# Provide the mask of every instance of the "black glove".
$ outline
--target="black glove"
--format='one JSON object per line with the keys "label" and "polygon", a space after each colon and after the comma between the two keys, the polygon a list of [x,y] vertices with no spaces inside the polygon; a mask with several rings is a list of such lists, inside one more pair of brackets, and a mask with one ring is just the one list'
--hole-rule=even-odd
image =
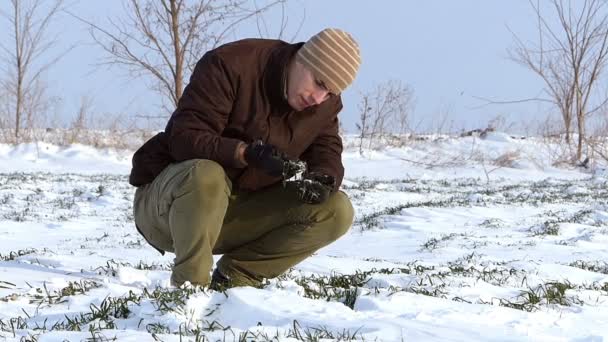
{"label": "black glove", "polygon": [[277,148],[270,144],[265,144],[260,140],[258,140],[247,146],[244,152],[244,158],[248,165],[262,170],[268,174],[275,177],[282,176],[287,158],[283,154],[279,152]]}
{"label": "black glove", "polygon": [[303,202],[309,204],[320,204],[326,201],[329,197],[335,185],[335,180],[333,176],[323,174],[314,172],[306,172],[301,180],[288,182],[288,186],[296,191],[298,198]]}

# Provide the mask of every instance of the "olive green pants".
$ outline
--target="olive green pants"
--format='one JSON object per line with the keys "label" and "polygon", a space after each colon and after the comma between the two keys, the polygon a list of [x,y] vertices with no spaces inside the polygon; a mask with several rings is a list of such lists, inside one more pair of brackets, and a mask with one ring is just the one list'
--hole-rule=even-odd
{"label": "olive green pants", "polygon": [[223,254],[217,265],[220,272],[230,278],[233,285],[259,285],[263,278],[274,278],[311,255],[317,250],[331,243],[347,232],[353,221],[353,206],[344,192],[335,192],[325,203],[318,205],[302,204],[294,194],[280,184],[257,192],[233,192],[231,182],[220,165],[214,161],[198,159],[169,165],[152,183],[138,188],[135,193],[134,206],[135,223],[148,242],[157,249],[175,253],[174,265],[171,279],[173,284],[181,284],[189,280],[192,284],[209,285],[214,254]]}

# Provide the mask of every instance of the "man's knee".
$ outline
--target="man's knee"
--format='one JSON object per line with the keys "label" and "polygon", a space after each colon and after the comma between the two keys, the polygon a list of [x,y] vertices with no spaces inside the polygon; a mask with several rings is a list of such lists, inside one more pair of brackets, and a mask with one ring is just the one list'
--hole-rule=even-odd
{"label": "man's knee", "polygon": [[327,210],[333,213],[331,228],[331,234],[330,238],[333,242],[346,233],[352,225],[354,218],[354,210],[351,202],[347,195],[343,191],[338,191],[332,195],[324,205],[326,210]]}
{"label": "man's knee", "polygon": [[188,185],[189,189],[183,189],[184,193],[190,191],[204,195],[207,198],[214,198],[228,192],[230,185],[223,167],[215,161],[201,159],[196,161],[192,167],[190,174]]}

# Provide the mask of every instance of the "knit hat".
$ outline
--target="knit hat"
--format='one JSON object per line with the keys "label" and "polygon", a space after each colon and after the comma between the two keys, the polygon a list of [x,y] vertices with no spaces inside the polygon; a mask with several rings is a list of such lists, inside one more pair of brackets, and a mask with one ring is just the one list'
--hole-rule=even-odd
{"label": "knit hat", "polygon": [[332,93],[339,94],[353,82],[361,62],[359,47],[350,34],[338,29],[328,28],[311,37],[298,51],[295,58],[313,73],[315,77],[323,81],[328,88]]}

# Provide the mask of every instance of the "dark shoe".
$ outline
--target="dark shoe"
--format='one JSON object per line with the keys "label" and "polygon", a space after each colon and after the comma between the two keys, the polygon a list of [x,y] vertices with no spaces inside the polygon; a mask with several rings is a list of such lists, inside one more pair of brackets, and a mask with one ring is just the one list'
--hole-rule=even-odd
{"label": "dark shoe", "polygon": [[216,291],[224,292],[225,291],[233,286],[231,279],[223,274],[216,268],[213,272],[211,281],[209,287],[209,289]]}

